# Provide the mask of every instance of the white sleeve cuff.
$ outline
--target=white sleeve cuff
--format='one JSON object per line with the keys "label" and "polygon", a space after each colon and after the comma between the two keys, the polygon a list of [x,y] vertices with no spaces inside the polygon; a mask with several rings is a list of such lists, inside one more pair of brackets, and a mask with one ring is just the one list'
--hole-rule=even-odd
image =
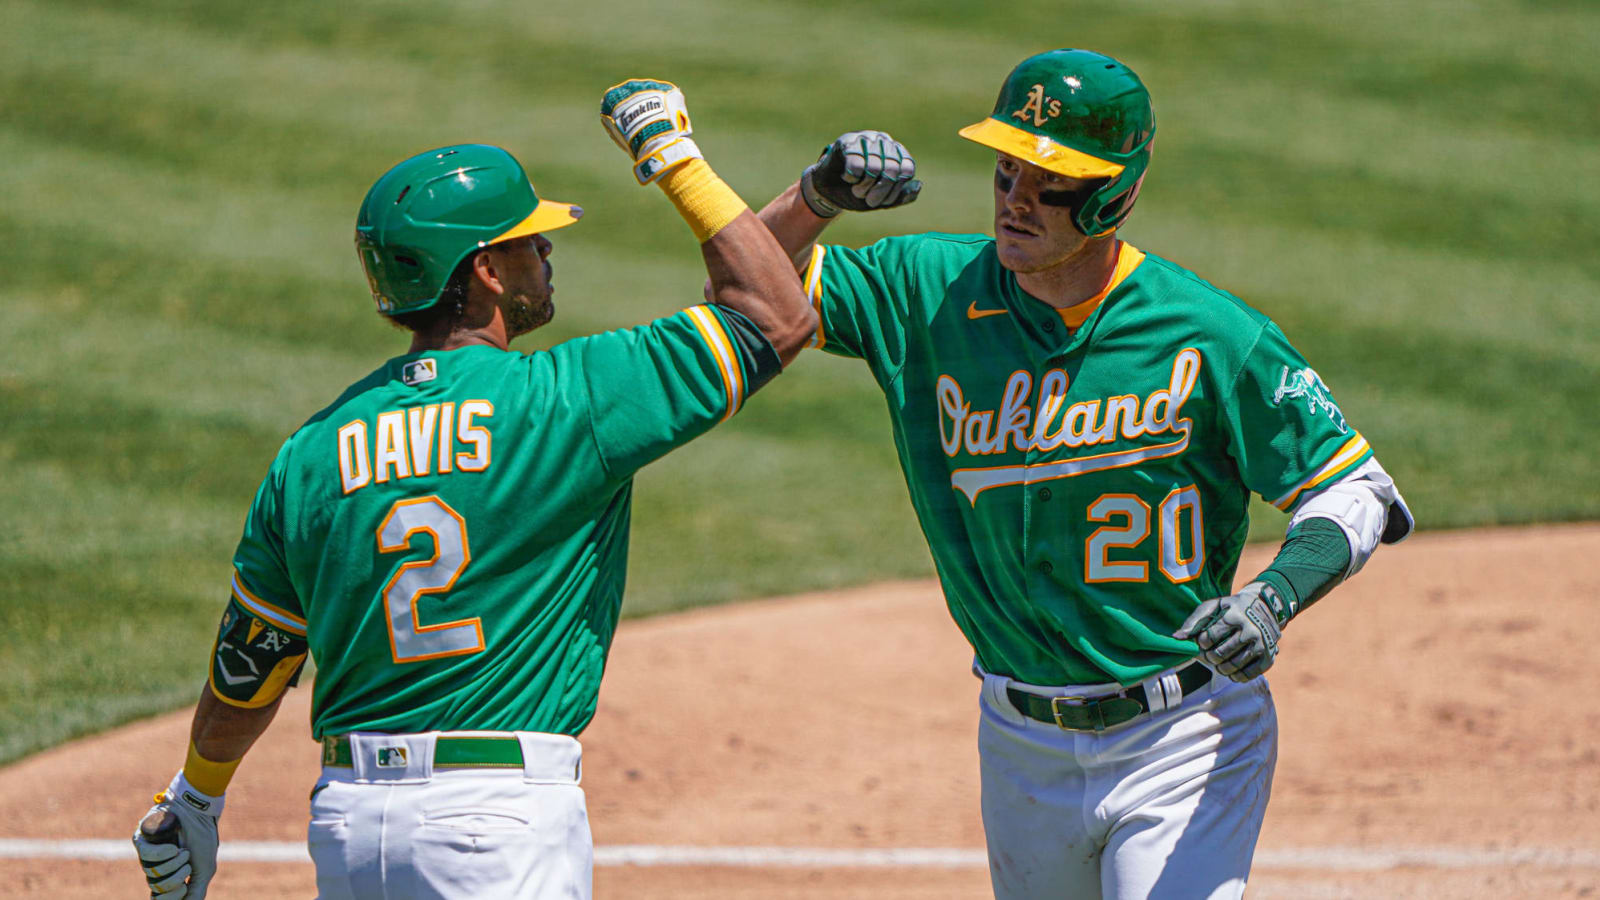
{"label": "white sleeve cuff", "polygon": [[1346,475],[1302,499],[1295,509],[1289,524],[1289,531],[1308,518],[1326,518],[1336,523],[1346,535],[1351,547],[1351,564],[1345,575],[1346,579],[1359,571],[1380,543],[1397,543],[1409,535],[1414,527],[1414,520],[1392,479],[1373,456]]}

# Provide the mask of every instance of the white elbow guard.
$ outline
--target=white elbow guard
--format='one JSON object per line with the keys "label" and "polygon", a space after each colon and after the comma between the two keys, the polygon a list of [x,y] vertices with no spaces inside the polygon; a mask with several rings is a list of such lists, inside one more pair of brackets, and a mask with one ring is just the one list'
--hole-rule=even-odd
{"label": "white elbow guard", "polygon": [[1301,501],[1294,510],[1289,526],[1289,531],[1308,518],[1324,518],[1332,520],[1345,532],[1351,548],[1351,564],[1344,577],[1350,577],[1360,570],[1380,542],[1391,544],[1404,540],[1414,528],[1414,520],[1392,479],[1374,457],[1343,477]]}

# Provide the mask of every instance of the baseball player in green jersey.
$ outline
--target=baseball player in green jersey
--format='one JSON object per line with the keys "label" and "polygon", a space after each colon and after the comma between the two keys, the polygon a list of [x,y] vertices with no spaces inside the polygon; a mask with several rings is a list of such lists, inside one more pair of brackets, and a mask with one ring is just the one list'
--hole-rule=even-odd
{"label": "baseball player in green jersey", "polygon": [[215,869],[218,818],[232,771],[269,722],[309,654],[317,664],[311,723],[325,766],[312,794],[308,839],[321,898],[587,898],[593,852],[582,790],[579,735],[591,719],[624,588],[633,473],[729,417],[798,352],[816,325],[789,260],[758,219],[707,165],[693,139],[682,93],[668,82],[634,80],[610,88],[600,106],[604,126],[634,162],[637,180],[661,186],[699,237],[711,282],[710,300],[643,326],[572,340],[533,354],[508,352],[508,341],[548,322],[554,311],[548,232],[578,222],[581,209],[539,197],[517,160],[500,148],[466,144],[429,151],[399,163],[373,185],[358,214],[355,245],[380,313],[412,331],[412,347],[351,386],[286,440],[270,467],[246,519],[205,689],[195,715],[188,758],[133,837],[154,895],[203,897]]}
{"label": "baseball player in green jersey", "polygon": [[[1359,569],[1380,542],[1400,541],[1411,529],[1410,515],[1366,440],[1344,417],[1325,384],[1266,316],[1184,268],[1116,237],[1137,199],[1156,127],[1146,87],[1122,62],[1085,50],[1056,50],[1025,59],[1005,80],[991,115],[959,133],[995,151],[993,235],[931,233],[888,238],[861,250],[815,243],[838,211],[898,206],[916,197],[915,161],[882,132],[855,132],[840,138],[760,215],[794,259],[820,318],[815,347],[865,361],[885,393],[900,461],[952,615],[974,648],[981,688],[980,747],[984,819],[996,897],[1238,897],[1244,889],[1276,759],[1276,723],[1264,673],[1291,618]],[[1234,590],[1251,492],[1292,513],[1285,543],[1271,566]]]}

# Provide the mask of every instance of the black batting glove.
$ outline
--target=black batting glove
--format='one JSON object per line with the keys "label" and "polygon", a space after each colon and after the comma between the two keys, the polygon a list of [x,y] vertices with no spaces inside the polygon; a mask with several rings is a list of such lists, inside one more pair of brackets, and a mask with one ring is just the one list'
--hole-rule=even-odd
{"label": "black batting glove", "polygon": [[847,132],[824,148],[818,160],[803,172],[800,183],[803,198],[814,214],[826,218],[836,215],[842,210],[863,211],[892,208],[915,202],[923,183],[915,178],[916,163],[909,151],[886,133],[874,131]]}

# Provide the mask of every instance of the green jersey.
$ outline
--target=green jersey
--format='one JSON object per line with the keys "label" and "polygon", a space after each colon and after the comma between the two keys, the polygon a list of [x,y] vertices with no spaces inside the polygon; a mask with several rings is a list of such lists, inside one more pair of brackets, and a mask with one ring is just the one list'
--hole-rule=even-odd
{"label": "green jersey", "polygon": [[[998,261],[992,237],[926,234],[891,238],[861,250],[819,245],[804,278],[821,320],[815,346],[865,361],[886,395],[899,459],[952,614],[986,670],[1038,685],[1134,683],[1194,656],[1194,645],[1170,636],[1200,601],[1229,593],[1247,530],[1247,496],[1254,491],[1286,510],[1317,486],[1350,472],[1372,455],[1366,441],[1348,425],[1325,385],[1269,318],[1175,264],[1122,243],[1116,273],[1099,299],[1063,313],[1029,296]],[[1081,323],[1072,313],[1093,307]]]}
{"label": "green jersey", "polygon": [[[285,441],[257,494],[234,558],[233,599],[223,625],[252,618],[251,639],[264,631],[307,643],[317,668],[312,714],[314,737],[353,731],[516,730],[578,734],[590,720],[624,591],[632,476],[636,470],[735,413],[746,395],[780,371],[775,351],[745,317],[725,308],[704,304],[638,328],[581,338],[527,355],[482,346],[398,356],[355,384]],[[221,653],[212,684],[227,699],[227,682],[250,675]],[[229,701],[252,706],[249,688]]]}

